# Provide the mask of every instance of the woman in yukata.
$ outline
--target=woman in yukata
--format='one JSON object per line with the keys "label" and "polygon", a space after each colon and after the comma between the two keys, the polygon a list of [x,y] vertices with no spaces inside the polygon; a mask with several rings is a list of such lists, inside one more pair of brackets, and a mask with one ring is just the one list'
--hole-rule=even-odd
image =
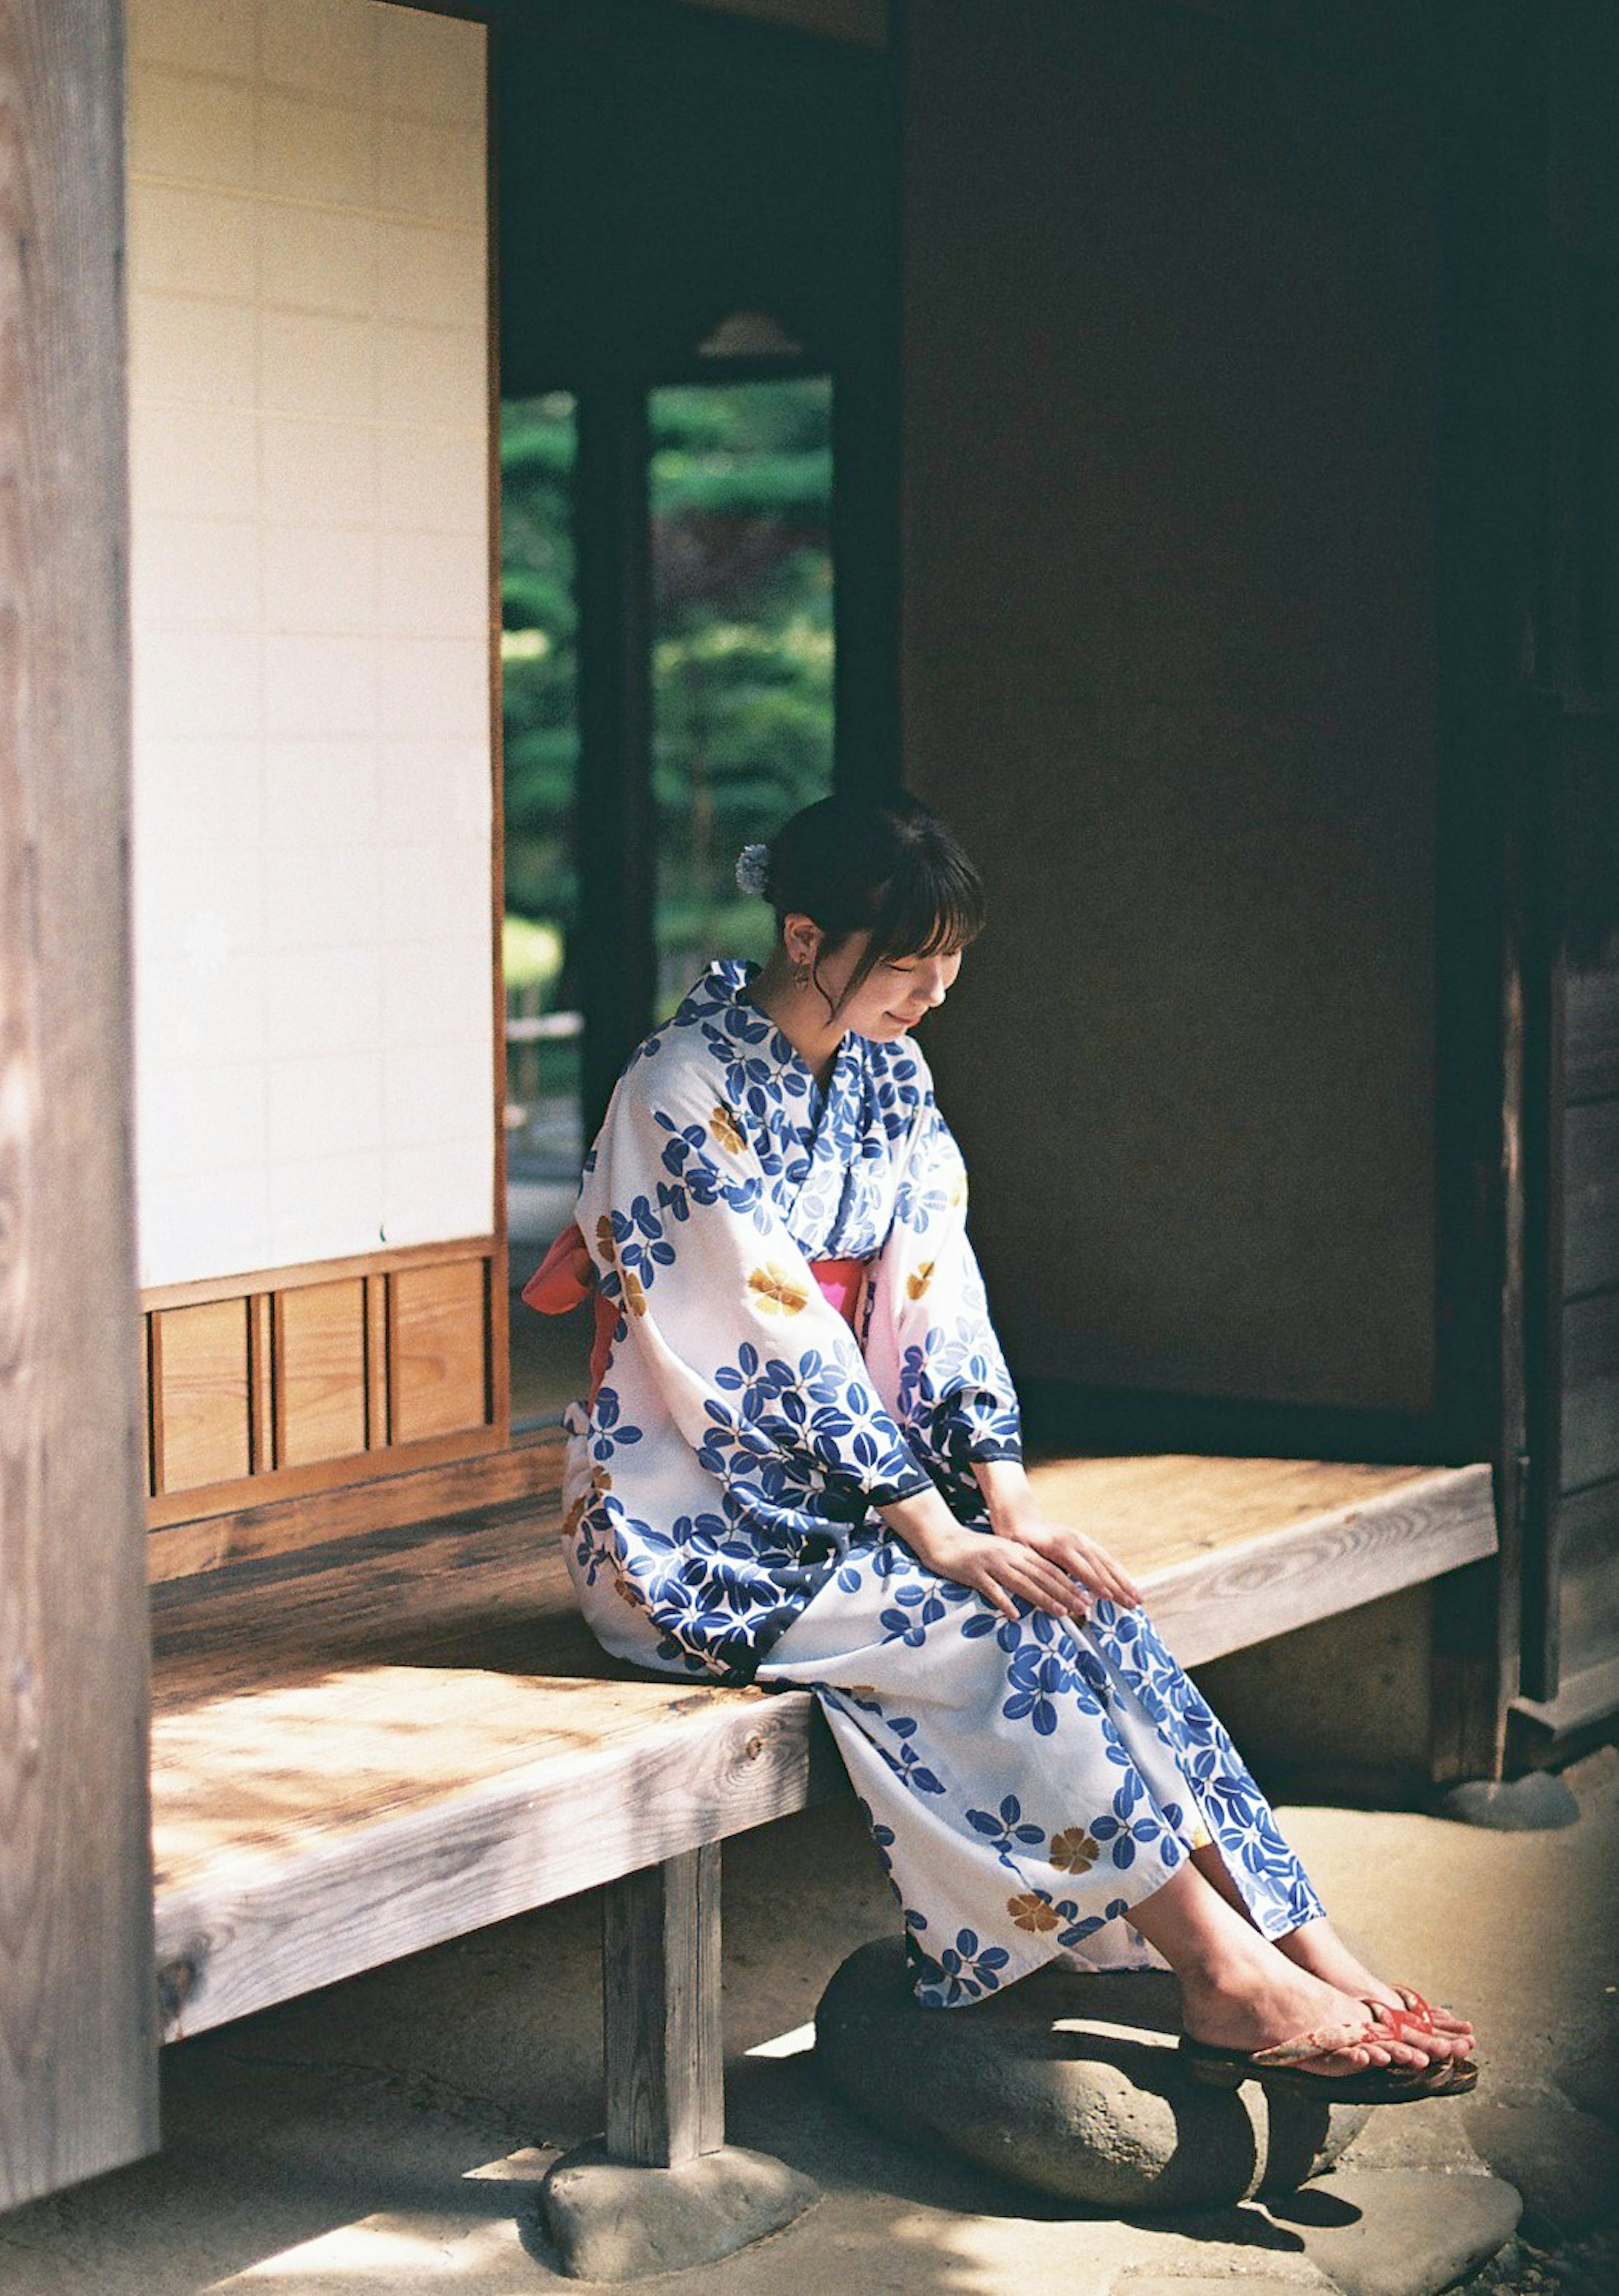
{"label": "woman in yukata", "polygon": [[597,1292],[591,1394],[566,1408],[565,1552],[585,1618],[609,1652],[671,1674],[812,1689],[827,1717],[901,1906],[915,1994],[928,2005],[970,2004],[1059,1956],[1081,1968],[1173,1968],[1190,2070],[1214,2083],[1254,2078],[1372,2102],[1460,2093],[1476,2083],[1470,2025],[1369,1971],[1334,1932],[1305,1873],[1219,1721],[1159,1639],[1124,1569],[1081,1529],[1047,1518],[1022,1466],[1018,1406],[966,1229],[967,1174],[912,1029],[944,999],[985,916],[980,878],[944,825],[904,794],[887,801],[824,799],[739,858],[738,882],[771,901],[779,935],[767,964],[720,958],[629,1059],[584,1168],[576,1225],[559,1238],[524,1297],[554,1313]]}

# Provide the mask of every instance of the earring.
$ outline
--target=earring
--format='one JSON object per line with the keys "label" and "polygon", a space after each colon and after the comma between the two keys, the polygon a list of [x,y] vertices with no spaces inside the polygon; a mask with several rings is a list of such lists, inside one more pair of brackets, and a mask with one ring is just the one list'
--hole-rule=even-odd
{"label": "earring", "polygon": [[794,975],[795,985],[801,989],[809,985],[811,975],[810,966],[801,962],[796,968]]}

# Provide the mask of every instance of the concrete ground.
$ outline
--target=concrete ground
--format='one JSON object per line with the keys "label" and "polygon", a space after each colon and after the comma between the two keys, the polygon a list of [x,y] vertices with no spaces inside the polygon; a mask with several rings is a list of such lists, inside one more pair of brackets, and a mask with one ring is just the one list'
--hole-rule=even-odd
{"label": "concrete ground", "polygon": [[[1619,2199],[1619,1751],[1608,1746],[1565,1773],[1582,1806],[1578,1824],[1551,1833],[1490,1833],[1419,1815],[1280,1805],[1283,1822],[1340,1925],[1391,1974],[1468,2011],[1479,2030],[1484,2076],[1476,2097],[1378,2111],[1337,2172],[1284,2202],[1170,2226],[1076,2214],[871,2131],[820,2087],[801,2042],[824,1983],[847,1951],[893,1926],[892,1901],[852,1804],[778,1824],[726,1847],[725,1967],[730,2135],[811,2173],[826,2197],[789,2231],[715,2267],[656,2284],[711,2296],[1104,2296],[1127,2284],[1129,2296],[1198,2296],[1210,2281],[1239,2279],[1249,2296],[1288,2284],[1371,2296],[1411,2286],[1446,2226],[1465,2224],[1492,2169],[1524,2191],[1530,2246],[1507,2250],[1487,2276],[1498,2287],[1568,2290],[1582,2252],[1595,2289],[1613,2286],[1614,2239],[1599,2226]],[[561,2287],[532,2224],[534,2187],[555,2153],[601,2123],[596,1900],[586,1896],[447,1946],[166,2051],[163,2155],[0,2219],[0,2290],[7,2296],[515,2296]]]}

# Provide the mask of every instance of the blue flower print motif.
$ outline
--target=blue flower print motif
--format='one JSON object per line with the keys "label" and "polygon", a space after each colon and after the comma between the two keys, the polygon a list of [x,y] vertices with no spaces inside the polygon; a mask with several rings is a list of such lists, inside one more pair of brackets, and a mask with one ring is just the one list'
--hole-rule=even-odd
{"label": "blue flower print motif", "polygon": [[1021,1803],[1017,1796],[1009,1794],[1002,1799],[996,1812],[970,1808],[966,1812],[968,1822],[977,1832],[991,1840],[995,1845],[999,1861],[1014,1871],[1017,1866],[1015,1846],[1037,1847],[1046,1840],[1043,1827],[1024,1821]]}
{"label": "blue flower print motif", "polygon": [[901,1359],[898,1400],[900,1422],[912,1442],[934,1458],[955,1469],[966,1486],[972,1460],[1023,1456],[1020,1414],[1010,1373],[985,1316],[975,1332],[952,1333],[940,1325],[929,1326],[922,1341],[906,1345]]}
{"label": "blue flower print motif", "polygon": [[1132,1816],[1138,1803],[1144,1803],[1148,1797],[1139,1775],[1133,1768],[1126,1771],[1114,1797],[1112,1814],[1096,1817],[1088,1828],[1093,1839],[1103,1845],[1112,1843],[1110,1853],[1114,1864],[1123,1870],[1133,1863],[1138,1847],[1148,1847],[1160,1841],[1165,1830],[1157,1814],[1149,1807]]}
{"label": "blue flower print motif", "polygon": [[888,1723],[889,1729],[901,1737],[902,1742],[895,1748],[879,1746],[878,1751],[887,1766],[915,1792],[940,1796],[944,1795],[945,1788],[934,1772],[924,1765],[917,1748],[909,1742],[918,1726],[913,1718],[903,1717]]}
{"label": "blue flower print motif", "polygon": [[896,1225],[924,1234],[935,1219],[942,1218],[949,1208],[949,1195],[942,1185],[919,1185],[908,1177],[899,1185],[895,1200],[895,1219]]}
{"label": "blue flower print motif", "polygon": [[1006,1948],[982,1945],[976,1931],[965,1926],[959,1931],[953,1946],[945,1948],[936,1961],[922,1954],[916,1957],[923,1975],[913,1988],[925,2005],[945,2006],[979,1997],[999,1988],[1000,1974],[1011,1958]]}
{"label": "blue flower print motif", "polygon": [[586,1510],[580,1518],[574,1550],[575,1557],[587,1585],[593,1587],[601,1572],[612,1566],[613,1559],[610,1539],[603,1537],[590,1511]]}
{"label": "blue flower print motif", "polygon": [[928,1925],[926,1916],[920,1910],[907,1905],[895,1876],[889,1851],[895,1839],[893,1829],[872,1823],[871,1828],[872,1837],[884,1866],[887,1880],[900,1910],[906,1932],[914,1936],[925,1931]]}
{"label": "blue flower print motif", "polygon": [[845,1508],[856,1505],[862,1516],[871,1505],[926,1487],[922,1472],[881,1411],[875,1394],[858,1378],[829,1363],[817,1349],[807,1349],[796,1365],[781,1357],[764,1358],[751,1341],[740,1342],[734,1365],[719,1365],[714,1375],[715,1387],[739,1398],[734,1411],[711,1397],[704,1406],[707,1424],[698,1455],[702,1465],[724,1481],[732,1477],[736,1453],[752,1454],[757,1475],[787,1472],[799,1489],[814,1489],[817,1475],[840,1492]]}
{"label": "blue flower print motif", "polygon": [[890,1887],[901,1909],[905,1928],[912,1937],[928,1927],[927,1917],[919,1910],[907,1906],[895,1874],[891,1852],[896,1838],[894,1829],[877,1820],[865,1797],[856,1794],[856,1800],[864,1817]]}
{"label": "blue flower print motif", "polygon": [[[651,1289],[658,1267],[673,1265],[676,1256],[675,1246],[665,1238],[662,1226],[646,1195],[634,1196],[627,1212],[615,1209],[607,1216],[612,1234],[612,1256],[619,1276],[635,1276],[643,1292]],[[613,1295],[612,1269],[602,1277],[602,1288]],[[633,1292],[634,1286],[625,1287]]]}
{"label": "blue flower print motif", "polygon": [[[909,1047],[896,1047],[887,1070],[873,1068],[868,1080],[867,1119],[876,1118],[889,1144],[912,1133],[924,1103],[919,1069]],[[862,1143],[863,1155],[874,1159],[882,1156],[884,1144],[868,1139]]]}
{"label": "blue flower print motif", "polygon": [[1019,1604],[1019,1619],[1008,1620],[989,1603],[983,1601],[961,1620],[961,1632],[965,1639],[977,1639],[993,1633],[1002,1651],[1010,1654],[1018,1648],[1023,1636],[1022,1619],[1029,1614],[1032,1608],[1014,1595],[1013,1600]]}
{"label": "blue flower print motif", "polygon": [[889,1579],[902,1568],[904,1560],[894,1539],[885,1538],[871,1546],[852,1548],[836,1574],[837,1586],[845,1593],[858,1592],[867,1574],[879,1580]]}
{"label": "blue flower print motif", "polygon": [[665,1111],[655,1111],[655,1121],[672,1135],[663,1152],[662,1161],[675,1179],[658,1184],[659,1202],[678,1224],[690,1219],[692,1206],[704,1207],[723,1202],[734,1212],[749,1214],[755,1226],[766,1230],[772,1222],[762,1182],[756,1174],[733,1177],[721,1168],[705,1153],[705,1130],[699,1124],[679,1128]]}
{"label": "blue flower print motif", "polygon": [[1109,1921],[1124,1915],[1128,1910],[1128,1900],[1117,1898],[1109,1902],[1100,1914],[1077,1918],[1077,1906],[1070,1901],[1058,1901],[1053,1909],[1067,1920],[1069,1925],[1059,1932],[1057,1941],[1064,1948],[1078,1946],[1102,1929]]}
{"label": "blue flower print motif", "polygon": [[1037,1735],[1053,1735],[1057,1727],[1057,1700],[1077,1686],[1073,1669],[1053,1647],[1047,1646],[1052,1623],[1046,1613],[1034,1612],[1028,1623],[1033,1631],[1013,1654],[1006,1674],[1011,1694],[1002,1705],[1002,1714],[1009,1720],[1029,1718]]}
{"label": "blue flower print motif", "polygon": [[912,1581],[896,1588],[894,1605],[878,1614],[884,1644],[899,1642],[909,1647],[920,1648],[925,1643],[928,1628],[946,1616],[950,1606],[942,1585],[935,1586]]}
{"label": "blue flower print motif", "polygon": [[620,1396],[611,1385],[604,1383],[598,1391],[591,1414],[592,1429],[598,1440],[593,1443],[593,1456],[602,1464],[609,1462],[617,1447],[641,1440],[644,1431],[622,1419]]}

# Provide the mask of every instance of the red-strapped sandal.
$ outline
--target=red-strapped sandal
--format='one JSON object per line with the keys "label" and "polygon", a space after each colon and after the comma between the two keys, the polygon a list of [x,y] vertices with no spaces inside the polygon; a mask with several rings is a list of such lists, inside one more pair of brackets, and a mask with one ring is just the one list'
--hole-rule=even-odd
{"label": "red-strapped sandal", "polygon": [[1435,2057],[1424,2066],[1395,2068],[1412,2080],[1425,2095],[1464,2094],[1476,2087],[1480,2070],[1470,2052],[1471,2027],[1445,2011],[1436,2011],[1416,1989],[1395,1984],[1404,2006],[1395,2011],[1368,1999],[1368,2005],[1390,2024],[1397,2035],[1420,2046],[1425,2041],[1451,2035],[1467,2038],[1470,2046],[1463,2054]]}
{"label": "red-strapped sandal", "polygon": [[1394,1982],[1392,1988],[1402,1997],[1405,2020],[1419,2032],[1433,2033],[1470,2033],[1473,2030],[1470,2021],[1458,2018],[1449,2010],[1435,2007],[1413,1988]]}
{"label": "red-strapped sandal", "polygon": [[1268,2087],[1312,2092],[1330,2102],[1389,2103],[1462,2094],[1476,2085],[1477,2066],[1451,2057],[1419,2067],[1367,2066],[1339,2075],[1303,2071],[1302,2061],[1382,2039],[1402,2038],[1399,2022],[1404,2014],[1371,2001],[1366,2023],[1319,2028],[1257,2051],[1247,2052],[1222,2047],[1182,2035],[1178,2048],[1192,2078],[1208,2085],[1232,2088],[1251,2079]]}

